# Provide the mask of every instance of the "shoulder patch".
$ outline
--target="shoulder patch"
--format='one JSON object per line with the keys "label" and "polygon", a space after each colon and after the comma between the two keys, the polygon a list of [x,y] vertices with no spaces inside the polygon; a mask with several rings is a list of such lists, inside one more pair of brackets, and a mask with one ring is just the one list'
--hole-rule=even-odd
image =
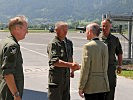
{"label": "shoulder patch", "polygon": [[10,47],[10,53],[14,55],[15,53],[16,55],[17,48],[13,46],[14,47]]}

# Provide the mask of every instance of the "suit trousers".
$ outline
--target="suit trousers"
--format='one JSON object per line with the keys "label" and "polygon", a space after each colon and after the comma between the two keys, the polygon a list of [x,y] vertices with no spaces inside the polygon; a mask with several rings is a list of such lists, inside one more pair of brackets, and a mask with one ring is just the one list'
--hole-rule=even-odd
{"label": "suit trousers", "polygon": [[105,97],[106,93],[95,93],[93,94],[84,94],[85,98],[85,100],[105,100]]}

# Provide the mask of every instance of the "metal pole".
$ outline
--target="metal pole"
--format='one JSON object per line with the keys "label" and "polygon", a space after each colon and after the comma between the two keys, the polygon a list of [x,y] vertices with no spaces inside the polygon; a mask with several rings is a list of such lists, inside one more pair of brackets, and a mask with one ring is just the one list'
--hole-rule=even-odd
{"label": "metal pole", "polygon": [[[132,37],[132,40],[131,40],[132,41],[132,60],[131,60],[133,64],[133,33],[132,34],[131,36]],[[133,12],[132,12],[132,20],[133,20]],[[133,31],[132,32],[133,32]]]}
{"label": "metal pole", "polygon": [[109,17],[107,13],[106,15],[106,19]]}
{"label": "metal pole", "polygon": [[102,14],[102,20],[106,19],[106,15]]}
{"label": "metal pole", "polygon": [[133,32],[132,34],[132,64],[133,62]]}
{"label": "metal pole", "polygon": [[129,21],[128,24],[128,30],[129,40],[128,45],[129,43],[128,48],[128,58],[131,59],[131,40],[132,28],[132,21]]}

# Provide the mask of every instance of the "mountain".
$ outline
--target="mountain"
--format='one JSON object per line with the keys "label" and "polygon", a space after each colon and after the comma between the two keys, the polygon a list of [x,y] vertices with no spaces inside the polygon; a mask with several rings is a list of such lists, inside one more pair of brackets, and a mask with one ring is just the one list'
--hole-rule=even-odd
{"label": "mountain", "polygon": [[81,20],[86,20],[88,21],[97,19],[101,19],[102,14],[105,14],[109,12],[109,11],[114,14],[124,14],[122,13],[131,14],[132,11],[133,13],[133,8],[132,3],[133,5],[133,0],[0,0],[0,22],[5,23],[9,20],[8,19],[14,16],[19,15],[24,15],[28,17],[30,23],[37,24],[37,23],[41,24],[46,23],[52,23],[57,21],[60,20],[68,21],[68,20],[72,21]]}

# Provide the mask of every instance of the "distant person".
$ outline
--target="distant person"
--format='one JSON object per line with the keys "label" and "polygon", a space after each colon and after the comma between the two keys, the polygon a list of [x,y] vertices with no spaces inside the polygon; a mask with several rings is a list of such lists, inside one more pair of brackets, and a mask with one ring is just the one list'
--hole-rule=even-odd
{"label": "distant person", "polygon": [[[102,41],[107,44],[109,53],[108,68],[108,75],[110,88],[110,92],[108,92],[106,96],[106,100],[114,100],[115,89],[116,85],[116,70],[117,68],[117,73],[120,74],[122,70],[122,49],[119,39],[113,35],[112,35],[110,31],[111,27],[111,23],[110,19],[106,19],[101,22],[102,26]],[[117,56],[118,60],[118,67],[116,67],[117,63],[116,65],[116,59],[115,55]]]}
{"label": "distant person", "polygon": [[98,37],[100,33],[100,29],[99,25],[95,23],[92,23],[88,25],[87,24],[86,31],[87,40],[91,40],[86,44],[84,45],[83,49],[82,62],[80,75],[79,90],[79,94],[81,97],[85,97],[85,100],[105,100],[105,95],[109,90],[109,86],[107,73],[108,63],[108,50],[107,45],[100,41]]}
{"label": "distant person", "polygon": [[0,42],[0,100],[22,100],[23,91],[24,87],[24,83],[23,66],[23,61],[20,49],[20,44],[19,46],[18,41],[24,39],[26,34],[28,33],[28,25],[27,20],[25,16],[18,16],[11,19],[10,20],[8,25],[9,29],[11,35],[5,39]]}
{"label": "distant person", "polygon": [[60,21],[62,22],[57,22],[55,25],[55,29],[56,35],[54,39],[48,44],[47,51],[49,59],[49,74],[48,79],[49,77],[48,88],[48,99],[51,100],[70,100],[70,68],[72,71],[72,77],[74,71],[79,69],[80,67],[78,63],[73,62],[73,46],[72,41],[71,41],[66,37],[68,30],[68,24],[64,22]]}

